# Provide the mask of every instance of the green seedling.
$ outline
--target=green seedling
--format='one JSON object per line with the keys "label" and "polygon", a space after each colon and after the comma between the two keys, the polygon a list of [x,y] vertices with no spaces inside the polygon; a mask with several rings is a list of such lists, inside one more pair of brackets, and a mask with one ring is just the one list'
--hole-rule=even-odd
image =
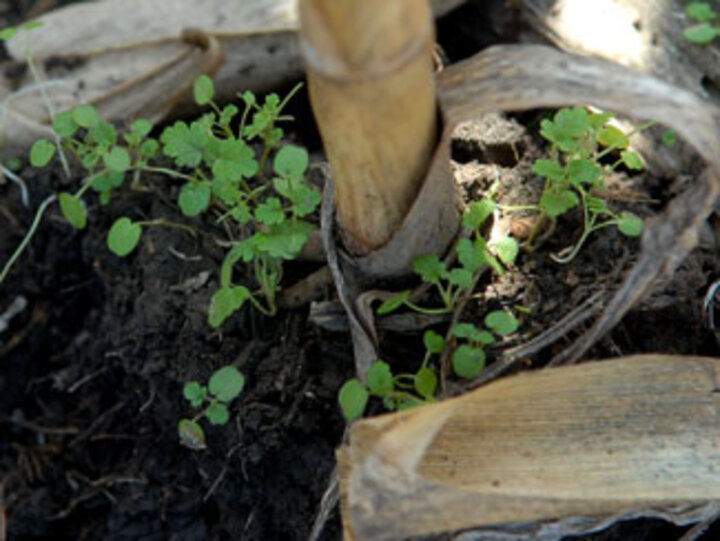
{"label": "green seedling", "polygon": [[355,378],[348,381],[342,386],[339,392],[338,399],[343,415],[347,421],[352,421],[362,416],[366,410],[367,404],[371,396],[380,398],[385,408],[391,411],[407,409],[435,401],[435,393],[438,381],[437,372],[428,365],[433,356],[443,352],[445,345],[443,337],[431,330],[424,333],[424,342],[426,351],[424,359],[416,373],[393,375],[390,365],[382,361],[375,362],[367,373],[366,384]]}
{"label": "green seedling", "polygon": [[206,386],[196,381],[187,382],[183,388],[183,396],[189,402],[191,406],[202,410],[192,418],[181,419],[178,424],[178,432],[181,444],[194,450],[205,449],[205,434],[200,424],[201,418],[206,418],[210,424],[218,426],[227,424],[229,417],[229,404],[242,392],[245,381],[243,374],[233,366],[224,366],[213,373]]}
{"label": "green seedling", "polygon": [[[438,382],[437,371],[429,365],[434,356],[441,355],[446,347],[445,339],[433,330],[429,330],[424,333],[425,356],[422,363],[414,374],[405,374],[393,375],[391,365],[382,361],[375,362],[368,372],[364,384],[356,378],[349,380],[341,387],[338,398],[343,415],[348,422],[359,418],[364,414],[370,397],[380,398],[385,408],[390,411],[407,409],[435,401],[435,394]],[[481,330],[469,323],[457,323],[451,331],[458,344],[452,355],[453,372],[459,377],[470,379],[476,376],[485,366],[485,347],[496,342],[498,337],[504,337],[515,332],[519,325],[517,319],[509,312],[499,310],[488,313],[484,321],[485,328]]]}
{"label": "green seedling", "polygon": [[[90,105],[83,105],[54,116],[53,130],[61,142],[61,149],[74,155],[87,171],[86,180],[75,193],[63,192],[58,195],[61,212],[72,226],[79,229],[87,226],[87,212],[83,197],[90,190],[97,192],[101,205],[106,205],[114,194],[128,184],[130,189],[145,190],[143,176],[151,173],[165,175],[182,182],[177,202],[183,215],[191,219],[201,215],[214,205],[223,211],[218,221],[231,220],[245,235],[232,245],[222,265],[220,287],[212,297],[208,317],[210,326],[217,327],[248,301],[267,316],[277,312],[275,299],[282,276],[283,262],[297,257],[315,225],[306,219],[320,204],[320,195],[305,179],[309,161],[307,151],[301,147],[280,144],[285,132],[276,124],[293,119],[281,113],[300,85],[281,101],[277,94],[269,94],[261,105],[250,91],[241,94],[245,109],[238,123],[239,108],[231,104],[221,108],[214,102],[214,86],[210,77],[202,75],[194,82],[194,102],[211,110],[190,123],[178,121],[164,129],[159,138],[152,137],[153,125],[145,119],[136,120],[122,135]],[[163,220],[136,221],[124,215],[115,221],[108,233],[108,248],[119,257],[126,257],[138,247],[144,228],[154,226],[177,227],[194,234],[193,227]],[[39,140],[30,149],[30,163],[38,168],[48,165],[56,153],[56,146],[46,140]],[[235,285],[233,278],[235,265],[241,261],[252,269],[257,288]],[[248,143],[254,140],[261,142],[260,159]],[[172,166],[156,165],[161,156],[171,160]],[[271,177],[267,178],[266,163],[273,156]]]}
{"label": "green seedling", "polygon": [[[578,241],[552,258],[557,262],[566,263],[574,258],[592,232],[614,225],[623,235],[636,238],[643,230],[643,219],[630,212],[614,213],[605,200],[605,178],[621,164],[634,171],[643,170],[643,162],[639,155],[629,149],[629,136],[608,123],[613,115],[609,113],[590,113],[582,107],[560,109],[552,120],[546,119],[541,122],[541,134],[550,144],[550,155],[548,159],[538,159],[533,166],[533,171],[545,180],[543,192],[538,204],[519,207],[500,207],[506,210],[537,210],[539,214],[525,247],[530,251],[538,234],[550,223],[554,223],[557,218],[577,207],[581,207],[583,214],[583,231]],[[619,157],[613,164],[603,166],[599,161],[614,152],[619,152]],[[648,123],[635,131],[643,130],[654,123]]]}
{"label": "green seedling", "polygon": [[693,1],[685,7],[686,16],[695,21],[694,25],[687,28],[683,31],[683,35],[688,41],[698,44],[707,44],[713,41],[720,33],[719,17],[717,12],[713,9],[709,3],[705,2]]}
{"label": "green seedling", "polygon": [[485,366],[486,356],[484,348],[496,342],[496,336],[504,337],[516,331],[519,325],[517,319],[509,312],[499,310],[488,313],[484,321],[485,329],[479,329],[471,323],[457,323],[452,330],[452,334],[457,339],[458,344],[452,355],[452,365],[454,373],[461,378],[471,379],[478,375]]}
{"label": "green seedling", "polygon": [[473,231],[471,238],[461,238],[455,248],[459,266],[448,268],[447,264],[434,254],[417,257],[413,263],[413,269],[423,282],[434,286],[444,306],[437,308],[428,308],[419,306],[410,300],[411,290],[405,290],[389,298],[378,308],[377,313],[381,315],[387,314],[404,305],[418,312],[426,314],[439,314],[452,312],[461,295],[473,288],[476,274],[487,265],[500,276],[505,273],[505,266],[513,263],[519,251],[517,243],[512,237],[504,237],[490,246],[482,234],[482,227],[492,214],[495,208],[495,203],[487,199],[471,203],[463,216],[463,225]]}

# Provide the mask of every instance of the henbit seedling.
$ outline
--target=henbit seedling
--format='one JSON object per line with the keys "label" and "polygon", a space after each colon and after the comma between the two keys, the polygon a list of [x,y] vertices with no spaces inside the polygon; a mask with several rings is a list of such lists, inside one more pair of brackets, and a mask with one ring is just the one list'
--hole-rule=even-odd
{"label": "henbit seedling", "polygon": [[[621,233],[627,236],[636,237],[643,231],[643,220],[631,212],[614,213],[605,202],[605,178],[621,164],[632,170],[642,170],[643,163],[639,155],[629,149],[629,136],[607,122],[614,116],[610,113],[590,113],[582,107],[560,109],[552,120],[546,119],[541,122],[541,135],[551,143],[549,159],[538,159],[533,166],[533,171],[545,180],[543,192],[538,203],[519,207],[499,206],[504,210],[535,210],[539,213],[525,246],[526,250],[532,250],[534,241],[546,225],[579,205],[583,212],[583,231],[578,241],[552,257],[558,263],[567,263],[575,257],[591,233],[605,227],[616,226]],[[621,152],[619,157],[613,164],[602,166],[599,160],[615,151]],[[651,122],[640,127],[635,132],[643,130],[655,123]],[[665,137],[669,143],[672,136],[666,133]]]}
{"label": "henbit seedling", "polygon": [[187,382],[183,388],[183,395],[193,408],[204,408],[192,418],[182,418],[178,424],[178,433],[181,444],[194,450],[204,449],[206,440],[204,432],[199,421],[204,417],[213,425],[225,425],[229,419],[229,413],[228,406],[243,390],[245,379],[242,373],[233,366],[224,366],[213,373],[208,382],[207,387],[196,381]]}
{"label": "henbit seedling", "polygon": [[[207,211],[213,202],[225,211],[218,221],[231,219],[251,235],[233,244],[222,265],[220,287],[213,296],[209,309],[208,321],[211,326],[218,327],[249,300],[263,314],[274,315],[277,310],[275,299],[282,275],[283,261],[295,258],[316,225],[304,219],[317,209],[321,195],[305,181],[309,159],[304,148],[279,143],[285,133],[276,124],[293,118],[281,114],[288,101],[300,89],[298,84],[282,102],[276,94],[269,94],[261,105],[250,91],[241,95],[246,107],[238,126],[232,124],[240,110],[233,104],[221,108],[213,101],[214,87],[210,77],[201,76],[194,82],[193,93],[196,104],[210,107],[212,111],[189,123],[178,121],[164,129],[158,140],[150,136],[154,126],[146,120],[136,120],[121,138],[112,124],[104,121],[92,106],[83,105],[57,115],[53,122],[53,129],[62,142],[62,148],[74,154],[87,170],[87,177],[78,192],[58,194],[61,211],[71,225],[80,229],[87,226],[87,212],[82,198],[90,188],[98,193],[101,204],[106,205],[113,194],[129,179],[131,189],[142,189],[142,175],[150,173],[161,174],[183,181],[178,198],[178,206],[185,217],[196,217]],[[117,219],[109,231],[107,241],[109,249],[122,258],[128,255],[139,245],[143,228],[153,226],[178,227],[194,234],[193,227],[163,220],[135,221],[125,216]],[[47,140],[38,140],[30,151],[31,164],[38,167],[46,166],[55,155],[56,147]],[[257,291],[233,283],[233,267],[241,260],[253,267]],[[264,182],[265,163],[274,151],[273,178]],[[263,143],[259,162],[248,142],[256,138]],[[155,165],[160,152],[173,161],[174,168]]]}
{"label": "henbit seedling", "polygon": [[[447,345],[444,338],[433,330],[429,330],[424,333],[423,340],[426,352],[422,363],[416,373],[393,375],[391,365],[382,361],[375,362],[367,373],[365,385],[356,378],[347,381],[340,389],[338,399],[343,415],[347,421],[352,421],[364,415],[370,396],[374,396],[382,399],[383,405],[390,411],[407,409],[435,401],[435,393],[438,381],[437,371],[428,365],[433,356],[442,354]],[[452,330],[453,337],[463,342],[458,345],[452,355],[453,372],[459,377],[470,379],[476,376],[485,366],[485,346],[496,343],[496,336],[503,337],[515,332],[519,325],[517,319],[509,312],[498,310],[489,313],[485,318],[484,323],[487,330],[481,330],[470,323],[457,323]]]}
{"label": "henbit seedling", "polygon": [[413,263],[413,270],[424,282],[433,286],[441,298],[443,306],[438,308],[421,307],[410,300],[411,290],[406,290],[394,295],[383,303],[377,310],[378,315],[388,314],[404,305],[418,312],[426,314],[439,314],[452,312],[461,295],[473,288],[476,273],[487,265],[501,277],[505,272],[504,266],[513,263],[519,251],[517,243],[512,237],[504,237],[490,246],[483,236],[481,229],[496,207],[492,201],[485,199],[471,203],[463,216],[463,225],[472,230],[472,238],[461,238],[455,248],[460,266],[450,269],[437,255],[433,254],[417,257]]}
{"label": "henbit seedling", "polygon": [[683,30],[683,35],[688,41],[698,44],[707,44],[713,41],[716,36],[720,35],[720,25],[718,20],[720,17],[710,4],[706,2],[693,1],[685,7],[685,12],[688,17],[695,20],[696,24]]}
{"label": "henbit seedling", "polygon": [[458,376],[467,379],[471,379],[478,375],[485,366],[486,357],[484,348],[496,342],[496,335],[502,337],[509,335],[516,331],[519,325],[517,319],[509,312],[499,310],[488,313],[484,320],[486,330],[481,330],[471,323],[457,323],[452,330],[452,334],[456,339],[464,341],[457,346],[452,355],[452,365],[454,373]]}
{"label": "henbit seedling", "polygon": [[360,417],[364,414],[369,398],[373,396],[380,398],[385,408],[391,411],[407,409],[435,401],[434,397],[437,386],[438,378],[435,370],[428,365],[432,357],[442,352],[445,346],[443,337],[429,329],[424,335],[424,342],[426,351],[424,359],[416,373],[393,375],[389,364],[382,361],[375,362],[367,373],[366,384],[355,378],[347,381],[341,388],[338,395],[338,399],[343,415],[347,421],[352,421]]}

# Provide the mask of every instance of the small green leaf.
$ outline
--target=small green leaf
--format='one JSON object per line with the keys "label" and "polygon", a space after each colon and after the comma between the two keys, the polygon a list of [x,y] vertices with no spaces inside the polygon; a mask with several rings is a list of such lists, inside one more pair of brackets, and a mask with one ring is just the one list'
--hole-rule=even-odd
{"label": "small green leaf", "polygon": [[447,277],[450,284],[458,286],[461,290],[466,291],[472,288],[473,284],[473,274],[468,270],[464,268],[454,268],[449,272]]}
{"label": "small green leaf", "polygon": [[256,104],[256,98],[253,92],[249,91],[246,91],[241,94],[237,95],[245,102],[246,106],[252,106]]}
{"label": "small green leaf", "polygon": [[153,139],[148,139],[141,144],[140,151],[144,158],[151,158],[155,157],[158,153],[159,149],[159,144],[157,140]]}
{"label": "small green leaf", "polygon": [[552,190],[543,192],[540,202],[541,209],[550,217],[555,218],[566,212],[580,203],[579,198],[572,190],[566,190],[559,192]]}
{"label": "small green leaf", "polygon": [[717,33],[716,29],[709,23],[705,22],[685,29],[683,32],[683,36],[689,41],[696,44],[706,44],[711,42],[716,37]]}
{"label": "small green leaf", "polygon": [[485,352],[481,349],[473,347],[463,344],[457,348],[453,354],[452,361],[453,370],[456,375],[468,379],[475,377],[483,368],[485,364]]}
{"label": "small green leaf", "polygon": [[382,303],[378,308],[376,312],[379,315],[385,315],[390,313],[394,311],[403,305],[409,298],[412,290],[405,290],[394,295]]}
{"label": "small green leaf", "polygon": [[66,192],[62,192],[58,194],[59,202],[62,214],[74,228],[79,229],[85,228],[87,223],[87,214],[84,206],[81,200]]}
{"label": "small green leaf", "polygon": [[487,199],[472,202],[463,216],[463,226],[475,229],[479,228],[493,213],[496,207],[494,201]]}
{"label": "small green leaf", "polygon": [[219,123],[225,126],[229,125],[232,120],[239,112],[238,108],[234,105],[231,104],[224,107],[222,111],[219,119]]}
{"label": "small green leaf", "polygon": [[211,186],[207,183],[188,182],[182,188],[179,195],[178,203],[184,215],[190,217],[196,216],[206,210],[210,202],[211,196]]}
{"label": "small green leaf", "polygon": [[97,125],[102,120],[96,109],[90,105],[81,105],[72,110],[72,118],[78,126],[85,128],[91,128]]}
{"label": "small green leaf", "polygon": [[205,387],[201,385],[196,381],[186,382],[183,388],[183,394],[184,398],[190,402],[193,407],[197,407],[201,406],[204,399],[207,391]]}
{"label": "small green leaf", "polygon": [[132,222],[128,217],[121,217],[115,221],[108,233],[107,244],[110,250],[119,257],[124,257],[133,251],[138,244],[142,233],[142,227],[138,224]]}
{"label": "small green leaf", "polygon": [[30,153],[30,162],[33,167],[43,167],[47,165],[54,156],[56,148],[54,144],[44,139],[40,139],[32,145]]}
{"label": "small green leaf", "polygon": [[478,329],[473,325],[469,323],[458,323],[453,328],[453,335],[459,338],[463,338],[476,344],[489,345],[495,342],[493,335],[486,331],[482,331]]}
{"label": "small green leaf", "polygon": [[236,398],[242,392],[245,383],[245,379],[242,373],[234,366],[229,365],[221,368],[214,372],[208,383],[208,388],[209,392],[222,402],[229,402]]}
{"label": "small green leaf", "polygon": [[713,20],[717,15],[711,6],[706,2],[693,1],[685,7],[685,12],[688,17],[705,22]]}
{"label": "small green leaf", "polygon": [[486,247],[483,242],[473,242],[467,238],[462,238],[457,242],[456,251],[460,262],[463,268],[474,274],[483,264],[487,263],[485,256]]}
{"label": "small green leaf", "polygon": [[663,144],[670,148],[674,147],[676,140],[676,134],[674,130],[668,129],[663,132],[661,136],[661,140]]}
{"label": "small green leaf", "polygon": [[148,135],[152,131],[153,127],[151,122],[145,119],[138,119],[132,123],[131,127],[131,131],[135,134],[141,139]]}
{"label": "small green leaf", "polygon": [[367,386],[372,393],[378,396],[383,396],[391,393],[394,389],[394,381],[391,368],[389,364],[382,361],[376,361],[367,372]]}
{"label": "small green leaf", "polygon": [[[174,159],[177,166],[182,167],[187,166],[194,167],[200,164],[203,156],[202,151],[205,142],[198,132],[193,136],[190,127],[184,122],[178,120],[175,124],[166,128],[161,135],[160,139],[163,144],[163,152],[168,156]],[[194,129],[197,132],[199,128]]]}
{"label": "small green leaf", "polygon": [[452,332],[455,337],[468,339],[476,333],[477,331],[476,327],[470,323],[462,322],[458,323],[453,327]]}
{"label": "small green leaf", "polygon": [[569,160],[568,167],[569,179],[572,184],[578,186],[583,183],[590,184],[596,184],[603,179],[603,171],[601,166],[589,159],[578,159],[576,160]]}
{"label": "small green leaf", "polygon": [[15,37],[18,33],[18,27],[8,27],[0,30],[0,41],[6,41],[11,39]]}
{"label": "small green leaf", "polygon": [[130,168],[131,160],[127,150],[121,147],[114,147],[109,153],[103,155],[103,162],[110,171],[117,172],[125,172]]}
{"label": "small green leaf", "polygon": [[94,154],[88,154],[84,156],[82,160],[82,164],[85,168],[89,170],[93,168],[98,162],[100,158],[99,154],[92,153]]}
{"label": "small green leaf", "polygon": [[440,261],[439,257],[433,254],[416,257],[413,262],[413,269],[422,279],[424,281],[431,284],[439,284],[441,278],[447,276],[447,271],[444,262]]}
{"label": "small green leaf", "polygon": [[532,168],[533,171],[540,176],[554,182],[560,182],[564,181],[565,169],[558,161],[544,159],[536,160]]}
{"label": "small green leaf", "polygon": [[270,256],[285,259],[294,259],[307,241],[309,232],[316,227],[312,224],[300,220],[294,222],[287,220],[279,224],[274,226],[266,233],[256,233],[256,247],[258,251],[263,252]]}
{"label": "small green leaf", "polygon": [[567,152],[576,150],[579,146],[578,140],[585,132],[588,128],[588,112],[579,106],[574,108],[565,108],[558,111],[555,115],[553,121],[545,119],[541,123],[541,135],[551,142],[555,143],[560,150]]}
{"label": "small green leaf", "polygon": [[640,235],[643,229],[644,223],[641,217],[629,212],[621,212],[617,226],[619,230],[624,236],[635,237]]}
{"label": "small green leaf", "polygon": [[214,177],[223,180],[227,180],[236,182],[244,178],[250,178],[256,175],[259,169],[259,164],[255,159],[252,149],[246,145],[242,141],[226,140],[220,144],[220,157],[214,161],[211,167]]}
{"label": "small green leaf", "polygon": [[598,133],[597,138],[597,142],[607,147],[612,147],[618,149],[624,149],[628,147],[629,143],[629,139],[622,130],[614,126],[604,126]]}
{"label": "small green leaf", "polygon": [[114,125],[108,122],[100,122],[89,129],[89,138],[95,141],[98,145],[104,149],[108,149],[117,143],[117,134]]}
{"label": "small green leaf", "polygon": [[249,206],[244,202],[240,201],[231,209],[230,213],[234,220],[243,225],[245,225],[250,222],[251,218],[252,218]]}
{"label": "small green leaf", "polygon": [[433,354],[438,354],[442,353],[445,347],[445,342],[444,337],[432,330],[428,330],[424,333],[423,340],[426,351]]}
{"label": "small green leaf", "polygon": [[342,411],[343,415],[347,421],[352,421],[362,416],[365,410],[369,396],[367,390],[359,380],[355,379],[351,379],[344,384],[340,389],[338,398]]}
{"label": "small green leaf", "polygon": [[212,79],[206,75],[201,75],[195,80],[193,89],[194,99],[197,105],[203,106],[206,105],[212,101],[214,94],[214,85]]}
{"label": "small green leaf", "polygon": [[588,195],[585,200],[588,210],[593,214],[597,214],[608,213],[607,203],[601,198]]}
{"label": "small green leaf", "polygon": [[298,178],[303,176],[308,167],[309,159],[307,151],[301,147],[293,145],[284,145],[277,153],[274,159],[273,166],[275,172],[281,177]]}
{"label": "small green leaf", "polygon": [[494,244],[495,251],[500,260],[507,265],[514,262],[519,252],[519,247],[517,241],[511,237],[503,237]]}
{"label": "small green leaf", "polygon": [[518,328],[519,324],[516,318],[511,313],[499,310],[489,313],[485,318],[484,322],[486,326],[500,336],[505,336],[515,332]]}
{"label": "small green leaf", "polygon": [[257,221],[266,225],[274,225],[282,223],[285,218],[285,216],[280,199],[274,197],[270,197],[265,202],[258,205],[255,214]]}
{"label": "small green leaf", "polygon": [[197,422],[190,419],[181,419],[178,425],[178,433],[181,444],[193,450],[201,450],[205,448],[205,434],[201,427]]}
{"label": "small green leaf", "polygon": [[415,391],[425,398],[433,397],[437,386],[437,377],[434,371],[427,367],[423,367],[415,374],[413,383]]}
{"label": "small green leaf", "polygon": [[229,413],[228,409],[226,405],[218,402],[211,402],[204,412],[206,417],[211,424],[218,426],[227,424],[229,417]]}
{"label": "small green leaf", "polygon": [[622,161],[629,169],[634,170],[642,170],[644,166],[643,161],[637,153],[632,151],[625,150],[621,152],[621,157]]}
{"label": "small green leaf", "polygon": [[40,21],[29,21],[31,22],[24,23],[21,28],[26,31],[32,31],[36,29],[40,28],[44,26],[44,22]]}
{"label": "small green leaf", "polygon": [[478,330],[477,334],[473,334],[471,341],[477,343],[484,345],[490,345],[496,342],[495,337],[490,333],[486,331],[482,331]]}
{"label": "small green leaf", "polygon": [[604,125],[609,120],[614,117],[614,113],[604,112],[602,113],[593,113],[589,115],[588,119],[588,125],[594,129],[598,129]]}
{"label": "small green leaf", "polygon": [[72,137],[79,128],[79,127],[73,118],[73,110],[67,110],[55,116],[53,120],[53,129],[56,134],[61,137],[66,138]]}
{"label": "small green leaf", "polygon": [[235,287],[231,286],[227,286],[219,288],[213,295],[208,312],[208,322],[214,328],[218,328],[228,317],[241,308],[244,303],[250,298],[250,291],[246,288],[242,286]]}

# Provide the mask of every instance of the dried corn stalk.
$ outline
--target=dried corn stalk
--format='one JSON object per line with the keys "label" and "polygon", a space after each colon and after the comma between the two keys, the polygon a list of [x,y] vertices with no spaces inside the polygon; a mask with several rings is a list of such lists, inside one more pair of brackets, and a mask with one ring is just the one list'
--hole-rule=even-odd
{"label": "dried corn stalk", "polygon": [[336,210],[346,246],[355,254],[365,254],[385,244],[403,220],[421,185],[437,140],[437,108],[432,61],[434,34],[430,10],[426,0],[407,0],[403,2],[338,0],[300,0],[301,46],[305,60],[311,101],[334,177]]}

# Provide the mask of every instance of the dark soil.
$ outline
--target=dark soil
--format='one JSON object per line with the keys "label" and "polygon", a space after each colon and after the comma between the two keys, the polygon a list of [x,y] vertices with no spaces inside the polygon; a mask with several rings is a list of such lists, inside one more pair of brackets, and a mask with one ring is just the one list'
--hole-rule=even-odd
{"label": "dark soil", "polygon": [[[0,541],[4,511],[9,539],[102,540],[306,539],[334,466],[334,452],[345,426],[335,402],[337,389],[354,372],[349,336],[322,331],[307,321],[307,309],[284,311],[271,320],[245,309],[216,333],[206,323],[206,307],[215,288],[223,250],[214,242],[214,225],[203,222],[197,240],[178,230],[152,228],[145,232],[140,250],[122,261],[107,251],[104,234],[114,219],[122,215],[183,220],[175,204],[177,186],[161,179],[158,192],[117,197],[106,209],[88,197],[90,223],[85,231],[72,230],[53,206],[27,252],[0,291],[0,316],[19,298],[27,304],[0,334]],[[567,266],[557,266],[547,255],[567,245],[567,235],[551,240],[533,255],[523,257],[505,278],[482,284],[482,298],[468,306],[468,318],[499,306],[524,305],[534,313],[523,321],[521,335],[527,338],[548,327],[603,284],[614,285],[631,264],[640,244],[608,229],[594,235],[577,260]],[[702,299],[709,284],[720,274],[711,230],[706,243],[594,350],[591,357],[609,357],[641,352],[718,355],[718,346],[702,317]],[[495,141],[484,141],[471,126],[459,134],[453,150],[458,179],[470,198],[499,176],[506,181],[502,198],[530,197],[534,188],[529,166],[543,152],[540,140],[526,130],[531,114],[514,119],[501,116],[485,119],[497,132]],[[207,428],[207,450],[191,451],[178,443],[177,421],[191,413],[181,394],[184,381],[205,380],[218,366],[235,364],[247,377],[244,393],[232,406],[229,425]],[[5,262],[24,235],[41,200],[66,184],[59,172],[39,174],[28,169],[22,176],[30,181],[31,209],[23,208],[15,184],[0,185],[0,261]],[[452,60],[482,46],[472,36],[479,26],[496,39],[504,29],[489,24],[471,5],[441,21],[439,36]],[[621,522],[605,532],[577,539],[610,540],[678,539],[685,530],[657,520]],[[666,203],[670,180],[641,177],[619,179],[626,188],[658,192],[666,198],[652,204],[628,204],[631,210],[650,218]],[[419,340],[387,335],[388,359],[421,355]],[[21,19],[26,4],[4,2],[6,20]],[[337,512],[325,528],[323,539],[341,539]],[[567,342],[539,354],[532,365],[541,365]],[[290,267],[289,282],[307,273],[308,266]],[[571,219],[559,226],[572,231],[578,224]],[[705,534],[713,540],[720,529]],[[317,140],[304,141],[317,149]]]}

